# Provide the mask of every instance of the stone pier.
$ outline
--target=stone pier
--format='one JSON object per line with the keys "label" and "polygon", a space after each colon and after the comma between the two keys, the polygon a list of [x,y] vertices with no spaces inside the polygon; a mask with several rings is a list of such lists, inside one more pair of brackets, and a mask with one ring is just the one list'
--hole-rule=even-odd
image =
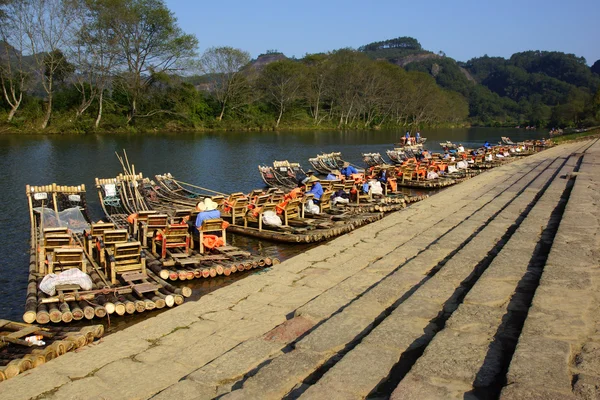
{"label": "stone pier", "polygon": [[0,384],[0,398],[5,399],[282,399],[357,399],[368,398],[419,399],[599,399],[600,395],[600,143],[597,139],[558,146],[491,170],[408,208],[210,294],[104,338],[100,343],[64,356]]}

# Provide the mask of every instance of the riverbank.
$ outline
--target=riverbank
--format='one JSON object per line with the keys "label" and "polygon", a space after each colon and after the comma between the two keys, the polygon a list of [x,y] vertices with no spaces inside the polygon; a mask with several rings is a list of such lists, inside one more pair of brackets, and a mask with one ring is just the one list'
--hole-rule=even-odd
{"label": "riverbank", "polygon": [[116,398],[192,399],[201,398],[333,398],[388,397],[396,399],[459,398],[586,398],[600,379],[596,353],[600,280],[596,267],[600,262],[598,250],[600,185],[596,167],[600,159],[600,141],[594,140],[558,146],[487,172],[384,219],[287,260],[271,270],[254,275],[112,335],[78,353],[71,353],[0,384],[0,396],[13,399]]}

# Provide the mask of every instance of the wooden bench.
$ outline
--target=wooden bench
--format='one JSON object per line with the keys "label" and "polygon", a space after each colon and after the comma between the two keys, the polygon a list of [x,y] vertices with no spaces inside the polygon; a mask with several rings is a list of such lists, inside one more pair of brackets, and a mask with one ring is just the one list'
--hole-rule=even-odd
{"label": "wooden bench", "polygon": [[125,272],[135,271],[139,271],[144,275],[146,275],[146,258],[141,243],[138,241],[134,242],[116,243],[108,259],[110,270],[111,281],[114,285],[118,283],[117,274],[121,274]]}
{"label": "wooden bench", "polygon": [[249,199],[246,197],[238,197],[228,203],[231,208],[231,212],[230,210],[232,220],[232,224],[236,225],[235,224],[238,217],[244,217],[248,208],[249,203]]}
{"label": "wooden bench", "polygon": [[189,228],[187,224],[174,224],[172,225],[168,225],[166,228],[157,230],[152,241],[152,253],[157,254],[155,245],[160,244],[161,248],[161,257],[162,259],[166,258],[167,249],[182,249],[187,257],[190,252],[190,235],[188,231]]}
{"label": "wooden bench", "polygon": [[204,234],[208,233],[213,232],[213,233],[220,232],[223,239],[224,245],[226,245],[226,230],[223,226],[223,219],[219,218],[215,219],[204,220],[200,228],[198,229],[199,233],[199,239],[200,253],[204,254],[204,245],[203,241],[204,237]]}
{"label": "wooden bench", "polygon": [[290,199],[286,205],[281,209],[283,217],[283,222],[284,226],[289,226],[289,220],[303,216],[304,205],[301,201],[309,197],[311,202],[315,195],[310,194],[310,195],[302,198]]}

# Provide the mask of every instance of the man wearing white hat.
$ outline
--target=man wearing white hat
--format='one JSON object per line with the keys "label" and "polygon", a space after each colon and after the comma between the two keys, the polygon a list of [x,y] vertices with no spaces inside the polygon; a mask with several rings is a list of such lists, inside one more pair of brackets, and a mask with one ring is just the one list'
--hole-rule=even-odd
{"label": "man wearing white hat", "polygon": [[195,228],[198,229],[200,228],[204,220],[215,219],[220,218],[221,216],[220,212],[217,208],[218,204],[211,199],[207,197],[202,201],[198,202],[196,206],[198,213],[195,224]]}

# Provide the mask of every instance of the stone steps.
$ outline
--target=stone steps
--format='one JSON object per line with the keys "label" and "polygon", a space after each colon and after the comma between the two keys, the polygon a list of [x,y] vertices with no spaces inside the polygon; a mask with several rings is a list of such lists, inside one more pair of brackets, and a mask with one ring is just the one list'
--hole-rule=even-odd
{"label": "stone steps", "polygon": [[[303,393],[309,398],[319,391],[325,396],[332,392],[366,396],[389,372],[404,351],[409,349],[419,337],[423,336],[423,330],[445,307],[451,307],[453,297],[460,296],[460,283],[469,277],[478,263],[492,251],[507,229],[514,223],[510,218],[520,208],[524,208],[551,177],[555,171],[547,168],[547,162],[537,165],[514,181],[494,187],[497,193],[486,191],[477,199],[485,204],[474,212],[465,207],[467,213],[453,212],[445,223],[452,225],[451,234],[441,235],[437,231],[433,239],[437,248],[433,251],[423,250],[423,239],[418,236],[411,240],[420,243],[411,245],[410,240],[393,251],[404,251],[405,258],[407,248],[413,251],[412,259],[398,267],[389,266],[394,272],[383,279],[376,280],[364,291],[352,294],[359,297],[350,302],[343,296],[330,294],[325,302],[318,298],[298,309],[294,315],[320,321],[319,325],[294,344],[293,350],[278,356],[243,381],[241,389],[233,392],[224,398],[236,398],[260,396],[264,398],[280,398],[291,392],[290,396],[295,397]],[[340,378],[357,365],[355,361],[369,356],[378,360],[387,360],[387,367],[368,368],[378,376],[366,379],[368,374],[359,368],[351,378],[352,383]],[[396,347],[396,343],[389,343],[390,331],[411,330],[406,326],[419,327],[403,335],[393,335],[402,340],[403,351],[390,357],[390,347]],[[440,271],[457,270],[455,278],[452,282],[444,274],[427,279],[442,261],[446,261]],[[387,317],[388,309],[408,294],[410,296]],[[317,382],[304,393],[304,387],[297,385],[299,381],[313,382]],[[379,273],[383,269],[375,262],[362,269],[367,271],[373,266]],[[410,317],[419,320],[414,324],[406,324],[404,319]],[[357,381],[360,377],[364,382],[359,389]],[[363,274],[358,275],[364,281],[369,274]],[[451,256],[458,246],[464,247]],[[318,303],[329,304],[329,309]],[[332,316],[327,316],[338,305]],[[463,254],[469,255],[466,263]],[[340,290],[337,285],[331,292]],[[334,374],[339,367],[341,374]],[[441,221],[433,225],[438,228]]]}
{"label": "stone steps", "polygon": [[600,189],[596,179],[600,168],[600,142],[596,141],[584,154],[578,171],[572,174],[571,189],[568,201],[542,273],[540,283],[536,290],[507,374],[507,382],[501,393],[501,399],[541,398],[552,399],[587,399],[598,398],[600,383],[600,319],[598,315],[600,279]]}
{"label": "stone steps", "polygon": [[[463,302],[447,321],[444,329],[435,336],[425,351],[396,389],[392,398],[399,399],[411,398],[417,393],[423,398],[463,398],[471,394],[484,398],[497,396],[494,386],[503,372],[504,355],[511,342],[515,343],[518,337],[514,327],[529,306],[526,294],[539,278],[539,272],[532,262],[541,239],[540,234],[550,223],[552,211],[559,203],[568,181],[562,179],[552,179],[542,195],[515,231],[465,297]],[[547,172],[557,172],[559,176],[573,172],[578,157],[570,157],[560,170],[549,168]],[[534,184],[530,188],[539,186]]]}

